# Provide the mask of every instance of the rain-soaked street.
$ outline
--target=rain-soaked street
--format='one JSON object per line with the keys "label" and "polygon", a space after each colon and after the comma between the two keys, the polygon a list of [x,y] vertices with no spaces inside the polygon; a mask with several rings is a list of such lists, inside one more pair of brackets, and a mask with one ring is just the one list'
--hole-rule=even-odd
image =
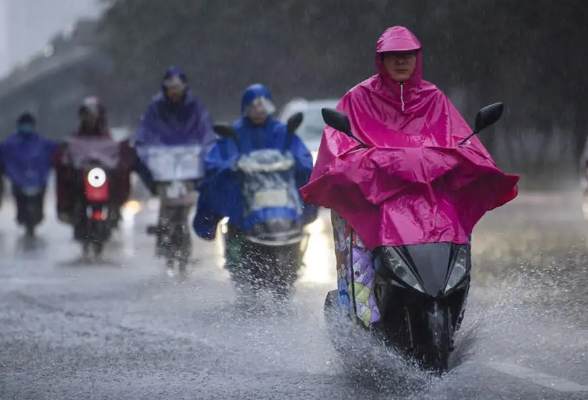
{"label": "rain-soaked street", "polygon": [[153,211],[144,210],[118,232],[108,249],[105,265],[84,266],[75,261],[80,251],[71,241],[71,232],[50,215],[33,243],[25,242],[12,223],[12,207],[5,203],[0,214],[0,399],[345,399],[349,398],[378,399],[587,399],[588,391],[587,242],[588,222],[583,219],[577,195],[559,198],[523,195],[518,200],[488,215],[474,232],[475,280],[459,345],[457,367],[447,376],[439,380],[425,379],[407,366],[396,367],[397,373],[410,379],[411,390],[399,383],[375,387],[371,378],[346,375],[326,335],[322,311],[325,293],[334,287],[333,255],[329,229],[321,232],[319,222],[314,227],[305,267],[289,312],[277,313],[272,305],[247,315],[237,309],[228,275],[223,271],[220,244],[196,240],[192,272],[185,280],[167,276],[161,262],[153,260],[153,238],[144,235],[146,225],[156,217]]}

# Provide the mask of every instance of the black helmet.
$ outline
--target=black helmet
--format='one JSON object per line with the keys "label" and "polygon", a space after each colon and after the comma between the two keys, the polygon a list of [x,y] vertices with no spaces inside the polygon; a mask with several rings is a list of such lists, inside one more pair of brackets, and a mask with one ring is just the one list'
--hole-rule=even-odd
{"label": "black helmet", "polygon": [[19,126],[25,124],[30,124],[34,125],[36,124],[36,120],[32,114],[28,112],[26,112],[22,114],[18,117],[17,124]]}

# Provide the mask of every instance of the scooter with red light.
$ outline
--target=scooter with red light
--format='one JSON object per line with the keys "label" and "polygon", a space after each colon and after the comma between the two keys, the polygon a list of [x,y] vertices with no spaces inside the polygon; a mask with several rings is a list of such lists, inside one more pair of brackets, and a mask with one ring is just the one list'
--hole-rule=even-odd
{"label": "scooter with red light", "polygon": [[84,168],[80,169],[80,176],[83,190],[83,194],[80,198],[77,206],[76,219],[74,226],[75,234],[76,238],[82,243],[85,258],[91,257],[92,252],[95,259],[99,258],[102,254],[104,245],[110,237],[114,223],[113,209],[111,205],[112,196],[108,171],[100,166],[99,163],[90,163]]}

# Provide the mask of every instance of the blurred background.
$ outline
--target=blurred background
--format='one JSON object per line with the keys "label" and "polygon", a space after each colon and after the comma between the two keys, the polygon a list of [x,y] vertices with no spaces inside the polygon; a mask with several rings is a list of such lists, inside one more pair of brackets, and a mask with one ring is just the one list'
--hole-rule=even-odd
{"label": "blurred background", "polygon": [[[441,88],[471,124],[478,108],[501,100],[506,106],[504,117],[481,137],[501,169],[522,175],[518,199],[484,217],[473,234],[474,281],[458,346],[459,366],[452,373],[410,396],[373,387],[373,383],[346,376],[325,332],[323,309],[326,293],[337,287],[330,210],[322,209],[318,220],[308,227],[311,236],[289,313],[273,312],[270,302],[249,314],[235,306],[236,296],[224,266],[223,237],[209,242],[195,238],[187,278],[168,278],[163,261],[154,259],[156,239],[145,234],[160,212],[158,200],[151,197],[134,176],[132,199],[122,209],[123,220],[105,250],[105,262],[89,265],[80,261],[70,226],[57,221],[52,185],[47,196],[47,215],[37,237],[30,241],[15,223],[15,205],[6,194],[0,212],[0,399],[336,399],[489,400],[506,399],[586,400],[588,391],[588,189],[585,146],[588,129],[588,51],[588,2],[577,0],[394,0],[0,0],[0,142],[15,131],[17,117],[26,110],[37,116],[39,132],[58,140],[78,127],[78,107],[85,96],[98,95],[107,106],[111,130],[118,139],[132,135],[145,108],[158,90],[166,66],[177,64],[186,70],[193,92],[202,99],[216,121],[231,121],[239,116],[241,95],[248,84],[262,82],[270,88],[278,106],[277,117],[284,121],[295,112],[304,111],[304,122],[298,133],[316,156],[324,125],[320,113],[321,107],[333,107],[349,88],[375,73],[374,54],[376,40],[387,27],[404,24],[418,36],[424,47],[424,77]],[[397,370],[422,377],[401,363]],[[403,389],[402,381],[391,380],[396,389]]]}
{"label": "blurred background", "polygon": [[586,96],[588,55],[583,49],[588,28],[584,22],[588,14],[588,5],[580,0],[521,2],[507,0],[445,1],[408,0],[317,1],[305,0],[243,0],[237,1],[201,0],[51,0],[1,0],[2,33],[0,37],[0,72],[0,135],[6,136],[13,130],[15,117],[25,109],[38,114],[40,130],[57,139],[75,126],[77,104],[84,95],[97,94],[109,105],[111,127],[134,128],[143,109],[158,89],[163,69],[172,63],[186,68],[194,92],[203,99],[217,121],[236,118],[243,89],[252,82],[265,82],[273,92],[285,118],[285,107],[316,109],[303,135],[313,148],[323,126],[318,114],[320,107],[337,101],[350,87],[374,73],[373,53],[376,40],[388,26],[405,25],[414,31],[424,45],[424,76],[445,91],[470,122],[478,109],[490,102],[503,101],[507,106],[506,115],[493,131],[485,134],[483,139],[500,166],[508,171],[522,174],[523,189],[557,189],[578,184],[578,168],[585,142],[588,117]]}

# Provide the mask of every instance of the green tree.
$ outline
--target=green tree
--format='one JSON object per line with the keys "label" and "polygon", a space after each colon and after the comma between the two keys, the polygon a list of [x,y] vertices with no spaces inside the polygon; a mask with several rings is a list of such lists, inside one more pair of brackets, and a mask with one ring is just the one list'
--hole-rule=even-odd
{"label": "green tree", "polygon": [[[102,27],[115,62],[120,105],[131,109],[131,119],[136,119],[158,87],[162,71],[171,63],[186,69],[194,90],[208,105],[216,118],[227,119],[237,116],[239,98],[247,84],[262,82],[269,86],[280,104],[295,96],[314,97],[340,96],[350,87],[374,73],[373,55],[376,39],[386,27],[403,24],[414,31],[424,45],[425,77],[446,90],[456,87],[467,88],[469,95],[465,115],[470,121],[479,107],[494,101],[504,101],[508,108],[503,123],[508,125],[508,135],[486,134],[484,139],[491,150],[505,143],[509,144],[510,166],[515,169],[525,168],[538,175],[552,165],[541,166],[542,157],[524,157],[525,141],[543,141],[548,146],[557,127],[570,130],[569,136],[561,138],[573,142],[575,150],[568,164],[575,165],[586,136],[588,117],[586,97],[588,76],[584,71],[588,63],[583,46],[588,36],[588,4],[577,0],[540,0],[530,3],[502,0],[459,1],[455,0],[364,0],[360,1],[262,0],[219,1],[215,0],[105,0],[110,6],[102,21]],[[535,129],[548,134],[528,138],[519,133]]]}

